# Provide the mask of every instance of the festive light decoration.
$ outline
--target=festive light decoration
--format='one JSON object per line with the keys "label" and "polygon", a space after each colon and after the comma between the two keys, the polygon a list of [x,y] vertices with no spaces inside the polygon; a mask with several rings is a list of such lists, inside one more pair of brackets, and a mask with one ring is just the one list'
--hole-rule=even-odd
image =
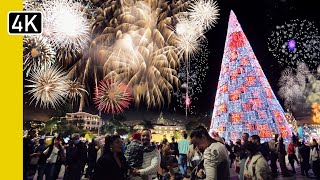
{"label": "festive light decoration", "polygon": [[291,136],[291,129],[285,119],[283,110],[276,98],[268,82],[240,25],[233,11],[231,11],[229,20],[227,36],[219,80],[210,129],[210,131],[217,132],[228,141],[240,138],[242,133],[246,132],[251,135],[256,134],[260,136],[262,140],[269,140],[273,138],[273,134],[276,133],[280,134],[287,139]]}
{"label": "festive light decoration", "polygon": [[317,29],[314,23],[304,20],[295,19],[287,22],[284,24],[276,27],[268,39],[268,49],[272,54],[278,61],[280,65],[284,66],[288,66],[295,67],[298,62],[305,62],[309,66],[314,68],[319,65],[320,51],[320,37]]}
{"label": "festive light decoration", "polygon": [[116,114],[120,113],[125,109],[123,108],[128,108],[132,99],[131,93],[128,88],[128,86],[122,83],[115,82],[111,80],[102,80],[99,85],[99,86],[95,88],[95,94],[94,101],[96,106],[98,110],[103,111],[109,113]]}
{"label": "festive light decoration", "polygon": [[24,71],[26,71],[27,78],[30,72],[30,71],[38,68],[38,66],[42,65],[49,66],[55,63],[55,56],[56,54],[52,47],[48,42],[46,38],[39,36],[35,37],[27,36],[23,38],[23,47]]}
{"label": "festive light decoration", "polygon": [[36,99],[36,106],[40,101],[40,107],[47,108],[51,107],[55,109],[57,107],[61,105],[65,102],[67,95],[67,77],[65,72],[60,68],[56,66],[46,66],[42,65],[37,68],[31,72],[30,77],[27,81],[31,82],[31,85],[24,85],[28,88],[33,88],[26,92],[32,95],[30,104]]}
{"label": "festive light decoration", "polygon": [[314,123],[320,123],[320,104],[316,102],[314,103],[313,103],[311,107],[312,107],[312,119]]}
{"label": "festive light decoration", "polygon": [[292,113],[288,111],[288,112],[285,113],[285,117],[287,121],[292,127],[295,132],[299,131],[298,130],[297,122]]}

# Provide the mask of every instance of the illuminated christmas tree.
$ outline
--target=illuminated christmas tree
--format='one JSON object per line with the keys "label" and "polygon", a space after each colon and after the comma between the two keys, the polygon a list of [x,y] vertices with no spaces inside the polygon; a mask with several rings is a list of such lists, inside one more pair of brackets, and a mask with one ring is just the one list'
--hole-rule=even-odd
{"label": "illuminated christmas tree", "polygon": [[227,140],[235,140],[241,138],[241,134],[246,132],[251,135],[255,134],[260,136],[262,140],[268,140],[272,139],[274,134],[281,134],[283,138],[288,139],[291,137],[291,129],[285,118],[283,109],[276,98],[250,45],[233,11],[231,11],[229,19],[227,35],[219,79],[210,129],[211,133],[218,133]]}

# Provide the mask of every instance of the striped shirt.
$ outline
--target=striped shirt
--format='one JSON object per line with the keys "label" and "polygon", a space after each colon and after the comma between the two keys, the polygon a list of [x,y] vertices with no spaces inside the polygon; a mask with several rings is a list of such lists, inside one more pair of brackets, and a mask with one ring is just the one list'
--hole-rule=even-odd
{"label": "striped shirt", "polygon": [[182,139],[184,140],[181,140],[178,142],[178,146],[179,154],[187,154],[190,143],[189,140],[185,139]]}

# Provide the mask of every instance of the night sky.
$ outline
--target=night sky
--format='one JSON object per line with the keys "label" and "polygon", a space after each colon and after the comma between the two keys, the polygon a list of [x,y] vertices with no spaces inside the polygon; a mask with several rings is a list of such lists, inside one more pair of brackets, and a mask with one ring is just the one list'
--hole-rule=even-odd
{"label": "night sky", "polygon": [[[204,112],[209,113],[212,111],[217,87],[226,37],[228,21],[230,10],[233,10],[236,15],[241,26],[250,43],[257,58],[265,74],[281,104],[284,105],[277,94],[278,88],[277,84],[281,71],[286,67],[280,67],[276,60],[268,50],[267,45],[267,40],[275,26],[284,24],[287,21],[294,19],[306,20],[314,22],[316,27],[320,30],[320,19],[318,6],[316,4],[317,1],[307,0],[304,1],[300,0],[217,0],[220,11],[219,19],[215,27],[206,33],[210,53],[208,58],[209,68],[203,89],[203,93],[198,95],[199,101],[195,104],[198,108],[199,112]],[[52,110],[42,110],[40,107],[34,108],[34,103],[29,106],[29,101],[25,95],[24,120],[43,119],[43,114],[48,114]],[[97,110],[91,105],[83,110],[85,111],[97,114]],[[175,100],[173,102],[169,108],[165,107],[162,111],[174,112]],[[159,112],[158,108],[154,110],[149,110],[149,112]],[[175,113],[183,114],[185,112],[177,110]],[[139,111],[144,112],[143,108],[141,106]],[[134,111],[136,110],[132,107],[130,111]]]}

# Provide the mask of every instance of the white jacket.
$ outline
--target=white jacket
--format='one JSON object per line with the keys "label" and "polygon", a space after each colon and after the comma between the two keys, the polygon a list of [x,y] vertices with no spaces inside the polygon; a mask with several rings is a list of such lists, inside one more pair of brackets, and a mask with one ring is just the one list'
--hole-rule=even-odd
{"label": "white jacket", "polygon": [[318,153],[315,147],[314,147],[310,149],[310,161],[316,161],[318,157]]}
{"label": "white jacket", "polygon": [[151,152],[144,152],[143,155],[143,160],[142,169],[137,170],[139,171],[141,176],[135,176],[137,177],[131,176],[130,175],[130,179],[133,180],[143,180],[147,179],[148,180],[152,180],[152,178],[157,177],[157,172],[160,166],[160,160],[161,160],[159,151],[156,149],[155,149]]}
{"label": "white jacket", "polygon": [[248,164],[250,157],[248,157],[245,163],[244,170],[244,179],[257,180],[270,180],[274,178],[271,175],[271,171],[269,166],[267,162],[260,152],[258,153],[252,157],[250,163]]}
{"label": "white jacket", "polygon": [[216,143],[212,143],[204,152],[204,156],[203,154],[204,160],[204,167],[206,174],[206,180],[227,180],[230,178],[229,165],[229,159],[228,152],[224,144],[223,144],[219,142],[214,142]]}

